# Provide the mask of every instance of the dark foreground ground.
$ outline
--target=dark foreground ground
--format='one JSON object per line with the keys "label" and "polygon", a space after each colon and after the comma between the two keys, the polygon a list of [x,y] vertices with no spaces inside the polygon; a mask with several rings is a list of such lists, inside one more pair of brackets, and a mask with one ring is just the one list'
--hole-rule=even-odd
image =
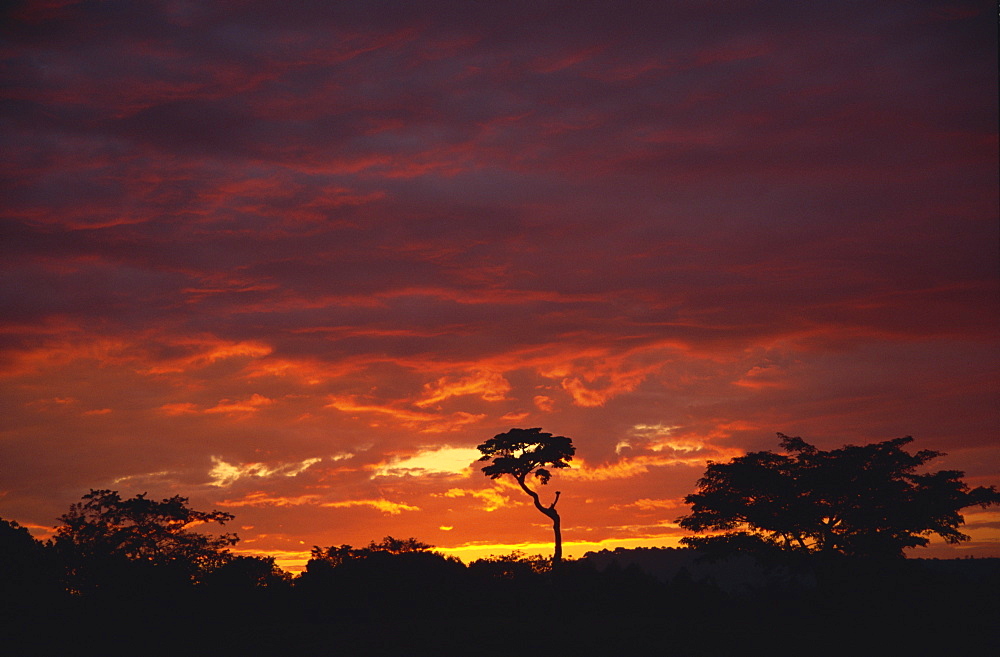
{"label": "dark foreground ground", "polygon": [[172,588],[139,580],[82,596],[40,591],[6,591],[0,631],[0,655],[365,655],[434,656],[551,655],[881,655],[1000,654],[1000,559],[950,561],[917,560],[883,563],[788,564],[728,563],[708,565],[691,561],[691,553],[665,550],[600,553],[567,565],[557,574],[497,566],[474,569],[443,560],[399,560],[346,567],[268,588],[225,585],[195,588]]}

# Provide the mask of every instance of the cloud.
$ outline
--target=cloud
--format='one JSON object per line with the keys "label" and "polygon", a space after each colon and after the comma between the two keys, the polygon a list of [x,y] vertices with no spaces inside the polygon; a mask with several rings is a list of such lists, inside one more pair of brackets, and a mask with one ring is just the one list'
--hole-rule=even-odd
{"label": "cloud", "polygon": [[510,392],[511,386],[503,376],[496,372],[477,372],[468,376],[456,379],[448,377],[439,378],[436,382],[425,385],[425,395],[423,399],[415,402],[415,406],[422,407],[432,406],[453,396],[468,395],[476,395],[487,401],[501,401],[505,399],[505,395]]}
{"label": "cloud", "polygon": [[642,511],[667,511],[680,513],[687,510],[687,508],[683,501],[679,499],[668,500],[643,498],[629,504],[623,505],[615,505],[611,508],[615,510],[632,507]]}
{"label": "cloud", "polygon": [[205,413],[225,413],[229,414],[246,413],[254,413],[258,411],[263,407],[273,404],[274,400],[265,397],[259,394],[255,393],[248,398],[240,401],[235,401],[227,399],[221,401],[215,406],[204,410]]}
{"label": "cloud", "polygon": [[464,474],[468,472],[472,463],[478,460],[481,455],[477,449],[442,446],[422,450],[412,455],[392,457],[388,462],[374,467],[372,478],[383,477],[422,476],[441,474]]}
{"label": "cloud", "polygon": [[316,494],[309,494],[290,497],[270,494],[259,491],[245,495],[241,498],[225,500],[217,503],[224,507],[287,507],[310,506],[325,508],[344,508],[369,507],[388,515],[398,515],[405,511],[420,511],[419,507],[398,502],[394,502],[384,499],[346,500],[324,501],[324,496]]}
{"label": "cloud", "polygon": [[551,397],[544,395],[536,395],[533,399],[535,406],[540,410],[544,412],[549,412],[553,410],[555,402]]}
{"label": "cloud", "polygon": [[127,475],[121,476],[112,480],[112,485],[117,486],[124,484],[132,485],[141,484],[147,482],[160,482],[174,478],[180,473],[173,471],[164,470],[164,471]]}
{"label": "cloud", "polygon": [[285,463],[274,465],[270,465],[263,463],[250,463],[230,464],[215,455],[211,457],[213,465],[209,472],[210,485],[218,487],[228,487],[240,480],[245,478],[262,479],[278,476],[293,477],[298,475],[317,463],[321,462],[322,458],[317,457],[306,459],[297,463]]}
{"label": "cloud", "polygon": [[501,492],[502,488],[480,489],[472,489],[450,488],[442,496],[449,498],[471,497],[480,501],[482,505],[482,509],[488,512],[494,511],[501,508],[521,504],[512,500]]}
{"label": "cloud", "polygon": [[473,414],[461,411],[445,415],[413,411],[394,406],[381,406],[377,404],[365,404],[356,402],[352,398],[332,397],[326,407],[333,408],[346,413],[372,414],[384,416],[396,421],[403,426],[415,429],[423,433],[439,433],[459,430],[465,425],[477,423],[486,416],[482,414]]}
{"label": "cloud", "polygon": [[196,404],[189,402],[166,403],[159,407],[160,411],[168,415],[196,414],[200,412]]}
{"label": "cloud", "polygon": [[227,499],[217,503],[225,507],[283,507],[320,504],[321,496],[312,494],[301,495],[290,497],[273,495],[260,491],[249,493],[238,499]]}
{"label": "cloud", "polygon": [[398,515],[404,511],[419,511],[420,507],[415,506],[402,503],[393,502],[383,499],[375,500],[353,500],[330,502],[323,503],[319,506],[330,508],[371,507],[387,515]]}

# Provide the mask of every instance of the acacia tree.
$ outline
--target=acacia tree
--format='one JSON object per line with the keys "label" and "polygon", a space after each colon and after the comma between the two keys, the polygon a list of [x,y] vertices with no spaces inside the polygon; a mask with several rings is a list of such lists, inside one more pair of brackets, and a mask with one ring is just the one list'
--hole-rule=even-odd
{"label": "acacia tree", "polygon": [[725,532],[717,536],[683,538],[682,542],[697,547],[719,547],[735,549],[769,547],[795,551],[873,557],[903,557],[905,548],[927,545],[929,535],[937,534],[951,544],[970,539],[957,529],[965,521],[959,511],[973,505],[987,506],[1000,503],[1000,495],[994,487],[969,488],[962,480],[964,472],[949,470],[920,474],[916,470],[943,453],[925,449],[912,454],[902,449],[914,439],[907,437],[861,446],[849,445],[830,451],[822,451],[800,439],[777,434],[786,453],[753,452],[724,463],[709,463],[704,476],[698,482],[699,491],[684,498],[692,507],[692,514],[677,519],[681,527],[697,532],[716,531]]}
{"label": "acacia tree", "polygon": [[513,428],[508,432],[499,434],[479,445],[478,449],[483,455],[479,461],[493,461],[481,470],[493,480],[510,474],[526,494],[530,496],[536,509],[552,521],[554,541],[553,568],[558,567],[562,559],[561,521],[556,508],[561,492],[556,490],[553,502],[547,506],[543,505],[538,494],[527,485],[527,477],[532,474],[542,485],[546,485],[552,477],[549,468],[567,468],[575,453],[575,449],[570,438],[542,432],[540,428],[525,429]]}

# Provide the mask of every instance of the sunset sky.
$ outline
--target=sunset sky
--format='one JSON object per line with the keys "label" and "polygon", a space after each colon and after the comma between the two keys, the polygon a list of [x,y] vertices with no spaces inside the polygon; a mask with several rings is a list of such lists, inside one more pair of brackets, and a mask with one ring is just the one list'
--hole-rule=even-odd
{"label": "sunset sky", "polygon": [[[913,435],[912,448],[947,452],[934,466],[965,471],[969,485],[1000,485],[1000,276],[998,270],[997,22],[994,2],[409,2],[97,1],[6,2],[0,22],[0,191],[0,514],[47,538],[60,515],[91,488],[190,498],[192,507],[233,512],[241,549],[299,569],[313,545],[364,544],[387,535],[417,538],[463,558],[509,552],[550,553],[551,527],[510,480],[490,481],[478,470],[476,444],[515,426],[572,437],[578,457],[542,491],[545,501],[558,489],[568,555],[619,546],[675,545],[685,533],[674,524],[706,463],[777,446],[776,432],[800,436],[824,449]],[[1000,556],[1000,511],[966,510],[971,543],[912,552],[913,556]]]}

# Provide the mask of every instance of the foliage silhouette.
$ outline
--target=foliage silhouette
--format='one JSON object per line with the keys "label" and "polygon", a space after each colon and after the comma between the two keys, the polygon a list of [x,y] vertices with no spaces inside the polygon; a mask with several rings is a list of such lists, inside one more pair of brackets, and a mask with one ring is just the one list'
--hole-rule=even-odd
{"label": "foliage silhouette", "polygon": [[[1000,587],[1000,560],[899,560],[888,564],[873,560],[817,560],[829,576],[791,586],[762,583],[759,588],[722,587],[705,574],[724,570],[702,567],[696,551],[689,549],[614,550],[566,560],[556,578],[544,558],[515,553],[478,560],[467,567],[432,551],[425,542],[388,537],[363,547],[316,548],[308,571],[289,582],[268,558],[234,557],[207,573],[182,596],[169,597],[147,587],[144,597],[69,596],[15,615],[0,616],[0,645],[9,654],[121,654],[168,655],[190,649],[190,637],[197,636],[198,654],[227,655],[296,654],[435,655],[507,655],[524,650],[526,637],[558,630],[557,644],[546,649],[560,654],[601,655],[622,650],[645,654],[710,655],[789,653],[807,644],[815,655],[874,652],[925,654],[955,646],[954,630],[927,631],[935,627],[962,628],[962,646],[972,651],[995,640],[992,632]],[[0,526],[0,547],[13,544],[36,555],[40,544],[11,522]],[[311,575],[320,562],[331,577],[320,580]],[[754,560],[743,555],[734,564]]]}
{"label": "foliage silhouette", "polygon": [[903,449],[913,438],[907,437],[861,446],[848,445],[831,451],[822,451],[800,439],[779,434],[780,443],[787,453],[753,452],[724,463],[709,463],[704,476],[698,481],[699,491],[684,498],[692,507],[692,513],[677,520],[681,527],[697,532],[724,531],[722,535],[681,539],[687,545],[727,552],[776,550],[864,557],[903,557],[905,548],[927,545],[930,534],[937,534],[952,544],[970,538],[957,530],[964,520],[959,511],[966,506],[1000,504],[1000,495],[993,486],[970,489],[961,479],[965,473],[947,470],[920,475],[916,470],[942,453],[924,449],[912,455]]}
{"label": "foliage silhouette", "polygon": [[8,521],[0,518],[0,613],[12,613],[19,607],[44,603],[59,591],[57,563],[53,558],[52,551],[43,543],[34,538],[27,529],[14,521]]}
{"label": "foliage silhouette", "polygon": [[527,486],[526,479],[531,474],[544,485],[550,481],[551,474],[548,468],[567,468],[576,451],[571,439],[542,432],[540,428],[524,429],[513,428],[508,432],[499,434],[479,445],[478,449],[483,455],[479,460],[493,462],[482,468],[483,473],[494,479],[510,474],[526,494],[530,496],[536,509],[551,520],[554,534],[553,568],[558,568],[562,560],[561,518],[555,508],[561,493],[556,491],[554,500],[548,507],[542,504],[537,492]]}
{"label": "foliage silhouette", "polygon": [[238,591],[243,591],[288,586],[291,582],[291,576],[283,571],[276,565],[274,557],[261,557],[241,555],[235,555],[202,576],[201,583],[210,588]]}
{"label": "foliage silhouette", "polygon": [[62,517],[54,539],[54,547],[65,567],[68,587],[79,593],[111,587],[137,586],[154,579],[161,584],[190,584],[198,581],[207,573],[219,567],[232,558],[227,548],[238,543],[235,534],[210,535],[187,529],[193,523],[217,523],[221,525],[235,517],[220,511],[201,512],[187,507],[187,498],[176,496],[158,501],[148,499],[142,494],[123,500],[117,491],[92,489]]}
{"label": "foliage silhouette", "polygon": [[478,559],[469,564],[469,570],[482,576],[497,579],[510,580],[551,572],[551,562],[540,555],[527,555],[519,550],[515,550],[508,555],[491,555],[490,557]]}
{"label": "foliage silhouette", "polygon": [[349,562],[368,558],[378,553],[400,554],[416,552],[422,552],[432,549],[432,545],[421,542],[414,538],[398,539],[388,535],[378,543],[371,541],[366,548],[356,548],[346,544],[323,548],[315,545],[311,552],[311,562],[323,563],[331,567],[337,567]]}
{"label": "foliage silhouette", "polygon": [[[412,538],[400,540],[387,535],[381,542],[370,542],[367,547],[355,548],[349,545],[314,547],[304,573],[295,581],[295,587],[311,600],[308,613],[314,618],[351,617],[363,621],[381,617],[388,613],[418,613],[414,606],[418,601],[420,613],[429,613],[433,610],[444,611],[456,604],[465,567],[459,560],[431,551],[432,546]],[[342,594],[334,600],[328,595],[332,590]]]}

